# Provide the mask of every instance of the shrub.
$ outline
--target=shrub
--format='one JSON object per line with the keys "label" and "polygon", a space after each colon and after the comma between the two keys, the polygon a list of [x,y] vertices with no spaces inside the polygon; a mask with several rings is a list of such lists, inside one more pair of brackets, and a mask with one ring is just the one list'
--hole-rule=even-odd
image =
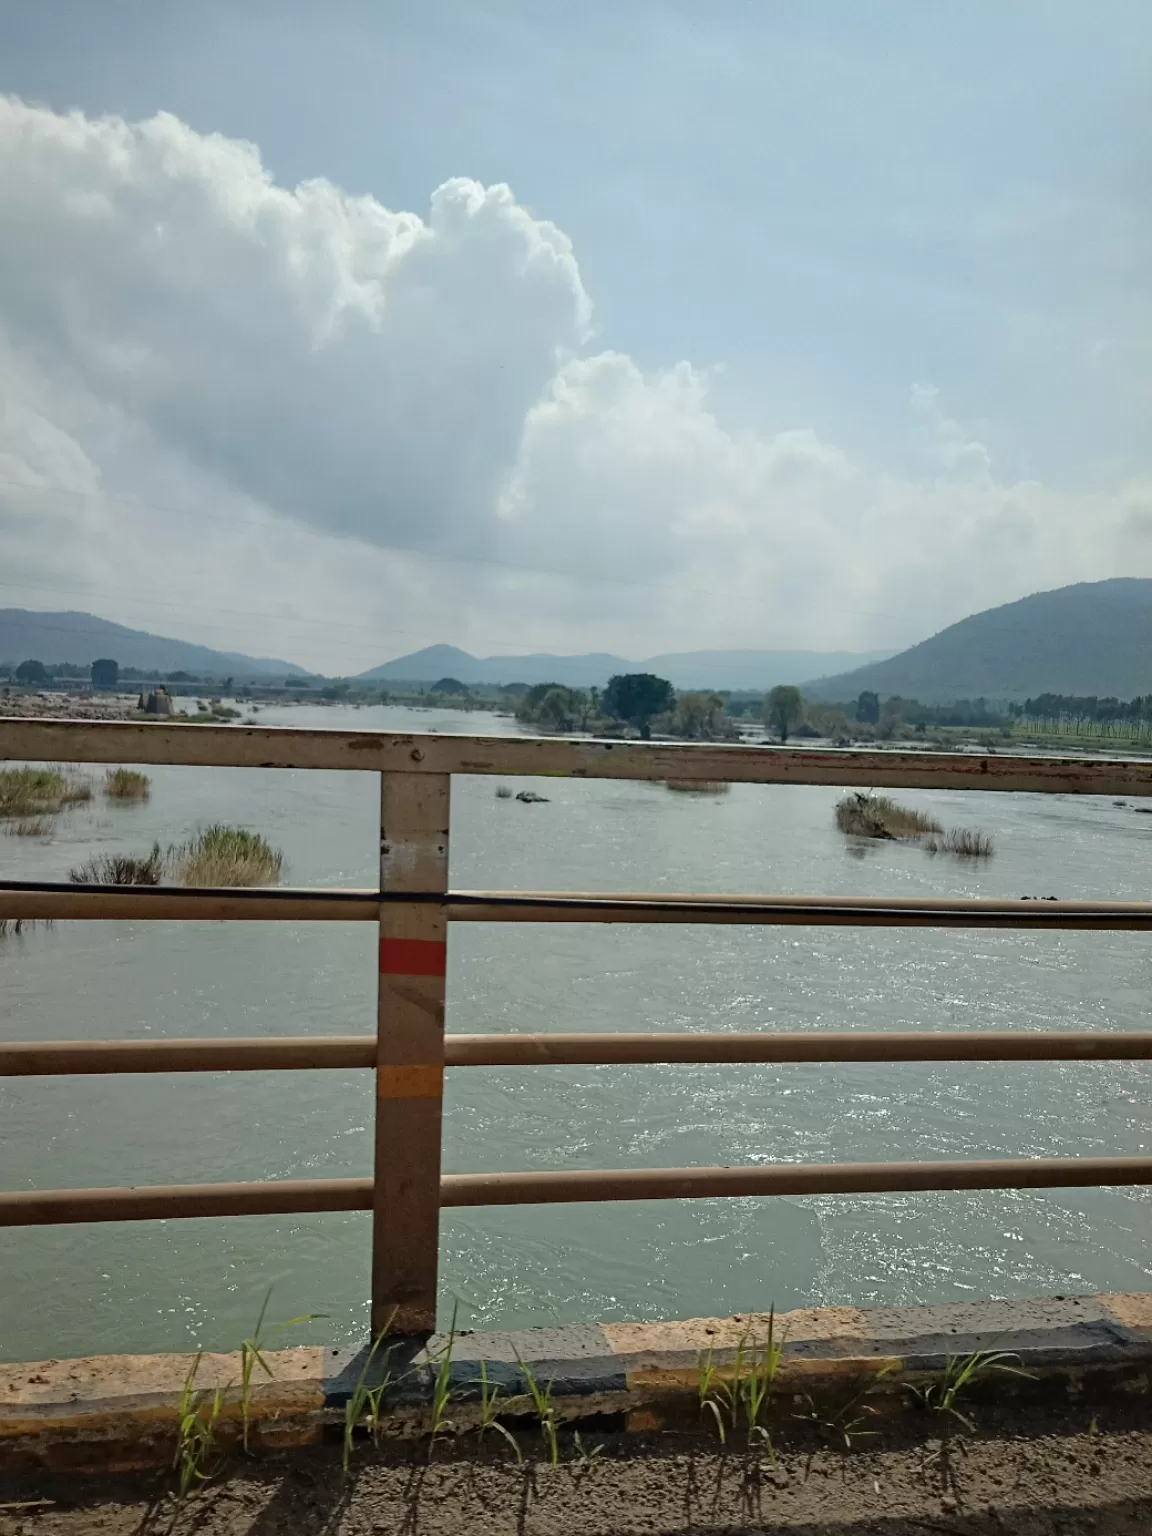
{"label": "shrub", "polygon": [[170,850],[169,855],[180,884],[207,887],[274,885],[279,880],[284,856],[262,836],[244,829],[215,824],[203,830],[185,844]]}
{"label": "shrub", "polygon": [[162,884],[165,870],[165,860],[157,841],[148,855],[141,857],[119,854],[100,855],[73,869],[68,877],[73,883],[121,886],[156,886]]}
{"label": "shrub", "polygon": [[107,798],[123,801],[148,799],[152,783],[147,775],[136,771],[122,768],[108,770],[104,783],[104,793]]}

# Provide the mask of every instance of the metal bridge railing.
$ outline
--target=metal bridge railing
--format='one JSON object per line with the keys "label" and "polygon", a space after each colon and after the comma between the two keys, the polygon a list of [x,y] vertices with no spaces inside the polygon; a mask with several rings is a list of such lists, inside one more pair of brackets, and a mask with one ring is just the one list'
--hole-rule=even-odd
{"label": "metal bridge railing", "polygon": [[1143,763],[894,752],[813,750],[317,731],[260,727],[0,720],[0,760],[356,770],[381,776],[380,884],[375,890],[193,890],[0,882],[0,919],[284,921],[366,921],[379,925],[379,987],[376,1033],[349,1037],[0,1043],[0,1076],[254,1070],[374,1069],[377,1085],[374,1174],[364,1178],[0,1193],[0,1226],[364,1209],[372,1211],[372,1327],[419,1334],[435,1326],[440,1208],[447,1206],[664,1198],[1152,1184],[1152,1156],[445,1175],[440,1172],[444,1068],[578,1064],[984,1061],[1084,1061],[1152,1058],[1152,1032],[880,1032],[444,1035],[447,936],[450,922],[719,923],[1151,930],[1152,903],[745,895],[452,891],[447,884],[452,774],[565,776],[1151,796],[1152,768]]}

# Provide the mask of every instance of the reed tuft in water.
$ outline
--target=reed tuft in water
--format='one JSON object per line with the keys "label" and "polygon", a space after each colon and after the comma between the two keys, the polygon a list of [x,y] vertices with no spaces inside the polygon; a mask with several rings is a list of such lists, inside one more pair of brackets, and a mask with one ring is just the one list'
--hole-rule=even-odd
{"label": "reed tuft in water", "polygon": [[281,876],[283,854],[271,846],[263,836],[246,829],[215,824],[204,829],[186,843],[169,851],[169,857],[178,882],[183,885],[206,887],[246,887],[276,884]]}
{"label": "reed tuft in water", "polygon": [[76,884],[122,886],[157,886],[163,883],[165,868],[165,859],[158,841],[147,855],[106,854],[97,856],[70,871],[69,880]]}
{"label": "reed tuft in water", "polygon": [[947,853],[966,858],[988,858],[994,851],[991,836],[975,829],[957,828],[946,831],[935,819],[916,810],[900,805],[888,797],[856,792],[837,803],[835,814],[837,825],[846,835],[885,840],[913,841],[930,853]]}
{"label": "reed tuft in water", "polygon": [[32,820],[47,815],[54,815],[71,805],[88,801],[92,798],[91,785],[54,768],[17,767],[0,770],[0,819]]}
{"label": "reed tuft in water", "polygon": [[4,821],[4,830],[9,836],[28,837],[50,837],[54,829],[53,824],[48,815],[30,818]]}
{"label": "reed tuft in water", "polygon": [[241,828],[213,824],[186,842],[163,851],[157,841],[146,855],[102,854],[73,869],[69,878],[73,883],[116,886],[158,886],[166,883],[204,887],[264,886],[278,882],[284,857],[260,835]]}
{"label": "reed tuft in water", "polygon": [[994,851],[993,841],[988,834],[975,830],[963,828],[955,828],[941,835],[926,838],[922,844],[929,853],[949,853],[959,857],[972,858],[990,858]]}
{"label": "reed tuft in water", "polygon": [[888,840],[909,840],[943,832],[942,826],[931,817],[913,809],[899,805],[889,797],[855,793],[838,802],[835,812],[837,827],[846,834]]}
{"label": "reed tuft in water", "polygon": [[122,768],[108,770],[104,781],[103,792],[107,798],[119,801],[139,801],[148,799],[151,792],[151,781],[146,774],[133,770]]}

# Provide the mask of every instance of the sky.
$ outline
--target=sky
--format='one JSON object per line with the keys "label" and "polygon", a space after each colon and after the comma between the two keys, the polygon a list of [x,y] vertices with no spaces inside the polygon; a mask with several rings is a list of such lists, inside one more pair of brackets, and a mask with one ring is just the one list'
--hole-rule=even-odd
{"label": "sky", "polygon": [[626,656],[722,647],[897,650],[976,610],[1069,582],[1152,573],[1152,8],[1143,0],[708,0],[325,0],[0,0],[0,606],[75,609],[190,640],[348,674],[436,641],[479,652],[610,650]]}

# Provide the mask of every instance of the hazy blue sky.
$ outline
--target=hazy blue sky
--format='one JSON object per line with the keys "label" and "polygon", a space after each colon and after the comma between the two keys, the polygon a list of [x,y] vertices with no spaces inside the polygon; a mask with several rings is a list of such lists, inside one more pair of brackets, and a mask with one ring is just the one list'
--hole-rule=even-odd
{"label": "hazy blue sky", "polygon": [[[350,668],[439,638],[480,649],[905,644],[975,608],[1072,580],[1152,572],[1152,199],[1152,7],[1144,0],[965,0],[543,3],[165,0],[0,2],[0,90],[17,100],[0,147],[0,326],[7,410],[0,439],[0,605],[72,606],[241,647]],[[253,176],[215,150],[210,135],[252,143],[284,202],[309,178],[329,185],[329,202],[271,233],[252,212]],[[188,576],[161,612],[142,599],[135,565],[108,560],[108,541],[142,535]],[[403,263],[410,228],[376,228],[384,210],[409,211],[433,231],[432,193],[457,186],[439,249]],[[160,138],[79,143],[59,113],[138,120],[173,114]],[[199,526],[228,570],[262,564],[260,588],[220,575],[211,614],[195,601],[206,539],[189,548],[187,527]],[[469,202],[458,179],[511,188],[511,202]],[[91,186],[110,199],[93,245]],[[367,220],[333,190],[381,205]]]}

